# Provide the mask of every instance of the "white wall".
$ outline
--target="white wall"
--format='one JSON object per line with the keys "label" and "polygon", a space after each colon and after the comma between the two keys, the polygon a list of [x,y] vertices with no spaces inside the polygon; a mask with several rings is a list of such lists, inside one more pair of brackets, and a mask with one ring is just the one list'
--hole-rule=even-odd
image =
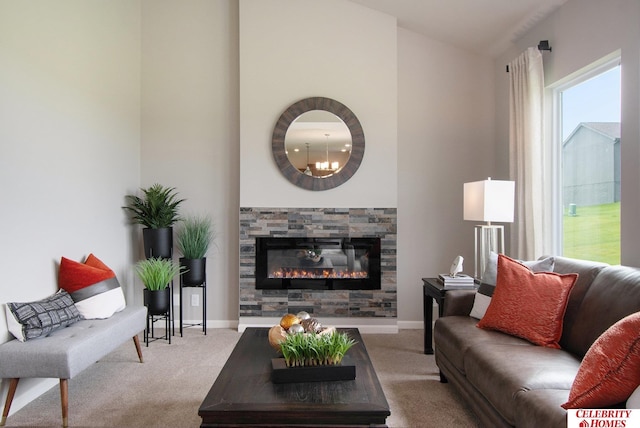
{"label": "white wall", "polygon": [[[311,1],[307,0],[240,0],[240,140],[241,146],[240,169],[240,205],[251,207],[397,207],[397,35],[395,18],[344,0]],[[301,189],[290,183],[278,170],[271,152],[271,138],[274,126],[282,112],[290,105],[301,99],[315,96],[333,98],[349,107],[361,122],[365,136],[365,153],[361,166],[351,179],[337,188],[318,192]]]}
{"label": "white wall", "polygon": [[447,271],[454,257],[459,254],[464,257],[464,271],[470,274],[474,272],[473,222],[463,221],[463,182],[482,180],[487,177],[507,179],[493,173],[494,111],[493,61],[489,58],[482,57],[427,38],[407,30],[399,29],[398,38],[399,111],[398,184],[398,310],[400,326],[419,325],[422,319],[422,277],[432,277]]}
{"label": "white wall", "polygon": [[497,135],[496,158],[500,160],[496,165],[503,174],[508,174],[508,76],[505,71],[505,65],[528,47],[537,45],[540,40],[549,40],[553,51],[544,55],[545,85],[550,86],[617,50],[621,49],[622,103],[621,136],[622,172],[621,183],[621,264],[640,266],[640,147],[640,24],[640,2],[636,0],[570,0],[545,20],[534,27],[515,43],[513,47],[499,57],[495,63]]}
{"label": "white wall", "polygon": [[[133,299],[130,263],[130,232],[122,207],[125,194],[135,189],[139,181],[140,93],[140,4],[135,1],[88,2],[79,0],[41,1],[16,1],[0,1],[0,189],[2,204],[0,219],[3,229],[0,250],[3,278],[0,288],[0,341],[8,340],[3,303],[11,301],[28,301],[42,298],[57,291],[57,269],[61,255],[81,262],[91,251],[116,272],[129,300]],[[36,395],[56,382],[22,381],[12,407],[14,412]]]}
{"label": "white wall", "polygon": [[[209,327],[225,327],[237,325],[238,313],[238,197],[239,193],[238,96],[238,29],[237,2],[200,0],[177,1],[173,0],[150,1],[144,0],[142,10],[142,99],[141,186],[146,187],[156,182],[175,188],[186,201],[181,207],[181,214],[206,214],[212,217],[217,233],[215,244],[207,256],[207,282]],[[190,307],[190,294],[200,292],[188,288],[184,293],[184,317],[188,320],[200,320],[202,316],[201,308]]]}

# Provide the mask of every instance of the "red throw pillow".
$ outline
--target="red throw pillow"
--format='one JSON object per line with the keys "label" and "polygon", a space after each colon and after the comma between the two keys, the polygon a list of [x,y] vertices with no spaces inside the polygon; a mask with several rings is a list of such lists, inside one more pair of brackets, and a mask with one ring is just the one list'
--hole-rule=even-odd
{"label": "red throw pillow", "polygon": [[116,277],[115,273],[94,256],[90,254],[84,263],[79,263],[64,257],[61,258],[59,273],[59,286],[71,294],[93,284]]}
{"label": "red throw pillow", "polygon": [[100,260],[91,253],[83,264],[63,257],[61,259],[59,273],[59,286],[70,294],[80,314],[87,319],[104,319],[125,308],[126,304],[123,292],[114,272]]}
{"label": "red throw pillow", "polygon": [[640,383],[640,311],[622,319],[609,328],[592,344],[582,361],[570,392],[568,402],[561,406],[566,409],[579,408],[602,408],[626,401]]}
{"label": "red throw pillow", "polygon": [[498,265],[496,287],[490,304],[484,317],[478,322],[477,327],[496,330],[526,339],[534,344],[554,348],[560,348],[559,341],[562,334],[563,318],[565,313],[569,295],[577,279],[577,274],[561,274],[550,272],[533,272],[520,263],[500,253],[498,260]]}

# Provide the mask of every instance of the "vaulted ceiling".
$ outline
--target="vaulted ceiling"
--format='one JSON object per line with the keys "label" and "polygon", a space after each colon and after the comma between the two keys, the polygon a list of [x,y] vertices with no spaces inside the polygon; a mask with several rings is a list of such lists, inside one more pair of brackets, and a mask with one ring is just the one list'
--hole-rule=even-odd
{"label": "vaulted ceiling", "polygon": [[566,0],[402,0],[350,0],[365,6],[397,17],[399,26],[466,50],[495,57],[508,48],[511,43],[567,1]]}

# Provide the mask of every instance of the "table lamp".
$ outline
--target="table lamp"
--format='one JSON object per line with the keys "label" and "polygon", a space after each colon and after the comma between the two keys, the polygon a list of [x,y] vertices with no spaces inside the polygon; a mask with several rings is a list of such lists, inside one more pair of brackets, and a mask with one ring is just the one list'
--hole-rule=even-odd
{"label": "table lamp", "polygon": [[487,222],[475,226],[474,230],[475,260],[475,267],[474,278],[481,280],[483,276],[486,263],[489,258],[490,252],[501,253],[505,252],[504,237],[504,226],[490,224],[494,222],[502,222],[511,223],[514,219],[514,203],[515,181],[492,180],[488,178],[487,180],[464,183],[464,220]]}

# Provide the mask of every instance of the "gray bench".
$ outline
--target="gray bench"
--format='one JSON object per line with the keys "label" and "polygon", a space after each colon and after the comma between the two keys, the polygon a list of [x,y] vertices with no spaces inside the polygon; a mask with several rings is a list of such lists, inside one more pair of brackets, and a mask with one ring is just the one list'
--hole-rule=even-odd
{"label": "gray bench", "polygon": [[137,334],[145,329],[147,309],[144,305],[140,307],[128,307],[107,319],[82,320],[68,327],[57,330],[45,337],[22,342],[15,339],[0,345],[0,378],[11,379],[0,426],[4,426],[20,378],[59,378],[61,399],[63,426],[68,427],[68,380],[119,347],[127,340],[133,338],[140,362],[144,362]]}

